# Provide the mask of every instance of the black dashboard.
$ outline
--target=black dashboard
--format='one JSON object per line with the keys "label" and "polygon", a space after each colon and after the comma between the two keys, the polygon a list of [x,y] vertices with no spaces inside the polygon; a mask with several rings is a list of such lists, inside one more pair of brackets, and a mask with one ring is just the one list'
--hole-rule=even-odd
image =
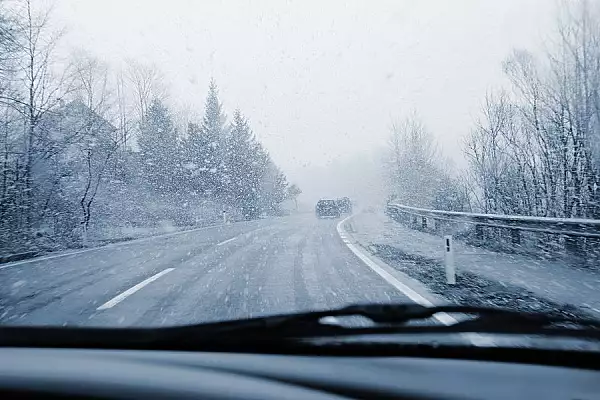
{"label": "black dashboard", "polygon": [[265,355],[163,351],[102,350],[18,348],[1,348],[0,353],[0,398],[11,396],[23,397],[78,398],[86,397],[110,399],[123,398],[294,399],[381,398],[450,399],[600,399],[600,372],[592,370],[510,363],[401,357],[350,357]]}

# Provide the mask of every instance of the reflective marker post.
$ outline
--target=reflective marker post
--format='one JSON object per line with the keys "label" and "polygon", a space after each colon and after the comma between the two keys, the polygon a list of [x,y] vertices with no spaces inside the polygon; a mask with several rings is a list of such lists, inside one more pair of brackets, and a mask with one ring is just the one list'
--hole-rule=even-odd
{"label": "reflective marker post", "polygon": [[452,237],[452,235],[444,236],[444,254],[445,268],[447,284],[452,285],[456,283],[455,272],[453,242]]}

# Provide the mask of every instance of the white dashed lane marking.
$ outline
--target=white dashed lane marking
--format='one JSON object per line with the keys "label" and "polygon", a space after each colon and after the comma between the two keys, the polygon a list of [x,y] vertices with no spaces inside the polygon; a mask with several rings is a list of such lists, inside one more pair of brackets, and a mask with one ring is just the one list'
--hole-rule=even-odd
{"label": "white dashed lane marking", "polygon": [[113,307],[138,291],[147,285],[155,281],[161,277],[174,270],[174,268],[168,268],[150,277],[127,290],[108,301],[97,308],[98,311],[109,309]]}

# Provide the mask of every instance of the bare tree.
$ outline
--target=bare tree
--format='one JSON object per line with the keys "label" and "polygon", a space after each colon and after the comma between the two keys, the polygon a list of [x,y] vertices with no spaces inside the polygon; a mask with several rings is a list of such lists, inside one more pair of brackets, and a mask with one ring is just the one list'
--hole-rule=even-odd
{"label": "bare tree", "polygon": [[566,128],[566,134],[570,143],[570,151],[571,161],[568,173],[571,177],[573,190],[569,197],[566,212],[574,216],[587,217],[600,215],[600,193],[598,189],[600,182],[600,160],[598,152],[598,143],[600,139],[600,7],[586,0],[581,0],[572,5],[568,3],[564,8],[564,14],[559,22],[559,45],[555,55],[550,57],[554,80],[553,85],[555,95],[564,123],[560,123],[561,128]]}
{"label": "bare tree", "polygon": [[33,166],[39,156],[55,150],[49,147],[49,133],[40,128],[42,119],[59,104],[63,95],[70,90],[67,70],[61,75],[56,75],[52,69],[56,45],[63,33],[51,30],[49,22],[51,9],[37,10],[31,0],[23,0],[15,18],[14,41],[20,56],[16,61],[14,78],[15,90],[7,93],[0,94],[0,102],[12,108],[23,116],[25,128],[23,134],[23,159],[20,163],[21,170],[19,176],[22,186],[23,199],[22,210],[25,216],[25,230],[30,232],[32,225],[32,217],[34,213],[33,190]]}
{"label": "bare tree", "polygon": [[[19,153],[15,147],[16,143],[15,136],[15,125],[18,115],[2,101],[0,107],[0,144],[2,153],[1,160],[0,171],[2,175],[0,179],[0,223],[4,229],[11,218],[7,214],[9,207],[13,206],[12,202],[16,196],[13,183],[14,175],[14,159]],[[15,70],[15,64],[18,54],[18,48],[14,32],[14,23],[9,16],[4,7],[4,1],[0,1],[0,96],[9,97],[8,95],[11,91],[11,83],[14,78]]]}
{"label": "bare tree", "polygon": [[4,1],[0,0],[0,94],[6,95],[6,93],[9,88],[15,72],[15,64],[19,56],[19,43],[14,31],[15,25],[15,21],[10,17],[10,13],[5,8]]}
{"label": "bare tree", "polygon": [[127,90],[125,77],[121,71],[116,77],[115,87],[116,89],[116,118],[117,122],[116,125],[118,129],[119,136],[118,140],[122,142],[124,150],[126,149],[130,136],[131,129],[133,124],[131,116],[131,110],[127,98]]}
{"label": "bare tree", "polygon": [[388,153],[385,165],[388,172],[388,185],[394,197],[405,204],[425,207],[430,205],[433,200],[434,194],[439,185],[440,175],[437,160],[439,154],[436,143],[432,135],[428,132],[415,114],[392,126],[392,131],[389,138]]}
{"label": "bare tree", "polygon": [[122,141],[111,141],[101,146],[97,146],[92,145],[82,150],[85,166],[84,179],[85,185],[79,201],[82,213],[80,221],[82,232],[82,241],[85,246],[87,243],[89,226],[92,216],[92,206],[97,195],[100,186],[104,179],[109,163],[121,145]]}
{"label": "bare tree", "polygon": [[528,203],[528,199],[524,199],[519,196],[520,192],[517,188],[521,185],[528,185],[527,181],[520,181],[518,172],[523,170],[520,143],[515,138],[515,119],[514,108],[505,92],[500,92],[496,94],[488,94],[482,107],[482,117],[478,121],[465,142],[465,153],[471,169],[471,178],[476,185],[472,186],[474,198],[481,200],[478,205],[483,212],[504,213],[520,213],[523,205]]}
{"label": "bare tree", "polygon": [[291,184],[287,189],[287,196],[288,198],[293,200],[294,202],[295,207],[295,211],[298,211],[298,203],[297,199],[300,194],[302,194],[302,190],[295,184]]}
{"label": "bare tree", "polygon": [[[92,206],[101,185],[109,169],[109,164],[119,149],[127,139],[126,131],[124,135],[122,122],[125,117],[120,109],[116,112],[120,128],[114,127],[109,121],[115,98],[114,92],[110,88],[108,66],[88,54],[80,52],[75,55],[75,85],[78,101],[82,102],[84,106],[77,114],[78,122],[73,126],[75,130],[84,130],[78,143],[74,144],[81,156],[80,161],[83,165],[77,168],[82,179],[83,186],[79,193],[79,204],[82,214],[80,220],[83,244],[87,243],[87,235],[92,215]],[[120,91],[119,83],[117,79],[117,93]],[[121,99],[117,97],[117,108]]]}
{"label": "bare tree", "polygon": [[470,172],[483,201],[481,207],[484,211],[517,213],[542,216],[577,217],[591,217],[600,215],[600,167],[597,151],[600,134],[600,9],[594,9],[588,0],[565,3],[558,27],[557,40],[551,43],[545,57],[535,57],[527,51],[514,51],[502,66],[511,83],[511,96],[502,94],[486,98],[483,115],[467,142],[467,153],[471,168]]}
{"label": "bare tree", "polygon": [[163,78],[162,74],[155,65],[144,64],[134,61],[129,61],[126,76],[133,92],[135,108],[138,120],[142,124],[151,102],[154,98],[165,99],[167,92],[162,84]]}
{"label": "bare tree", "polygon": [[108,65],[82,50],[74,53],[73,60],[74,86],[74,90],[76,97],[84,103],[89,109],[102,116],[109,114],[113,106],[112,102],[114,95],[109,80],[109,72]]}

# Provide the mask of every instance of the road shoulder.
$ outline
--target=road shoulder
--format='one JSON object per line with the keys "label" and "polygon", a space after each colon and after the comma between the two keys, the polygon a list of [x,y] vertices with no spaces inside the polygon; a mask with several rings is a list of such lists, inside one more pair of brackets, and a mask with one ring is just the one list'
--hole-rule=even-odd
{"label": "road shoulder", "polygon": [[[449,303],[446,299],[429,291],[426,285],[397,270],[374,255],[353,237],[352,218],[356,215],[350,215],[337,224],[337,232],[344,243],[357,257],[382,278],[414,302],[426,306],[431,306]],[[434,317],[443,324],[451,324],[457,322],[454,318],[446,314],[440,313]]]}
{"label": "road shoulder", "polygon": [[[442,239],[437,237],[407,228],[379,213],[364,213],[355,215],[350,226],[354,240],[373,257],[382,261],[392,269],[405,274],[424,285],[431,292],[456,304],[472,304],[529,311],[556,312],[567,315],[590,316],[599,315],[596,310],[597,294],[591,293],[585,285],[594,284],[589,281],[575,282],[556,279],[549,265],[536,265],[522,262],[521,257],[508,254],[492,253],[476,248],[461,247],[456,257],[457,274],[457,285],[448,285],[445,281],[443,262]],[[565,288],[553,290],[558,286],[568,284],[580,287],[578,294],[571,291],[565,295]],[[587,293],[584,299],[580,294]]]}

